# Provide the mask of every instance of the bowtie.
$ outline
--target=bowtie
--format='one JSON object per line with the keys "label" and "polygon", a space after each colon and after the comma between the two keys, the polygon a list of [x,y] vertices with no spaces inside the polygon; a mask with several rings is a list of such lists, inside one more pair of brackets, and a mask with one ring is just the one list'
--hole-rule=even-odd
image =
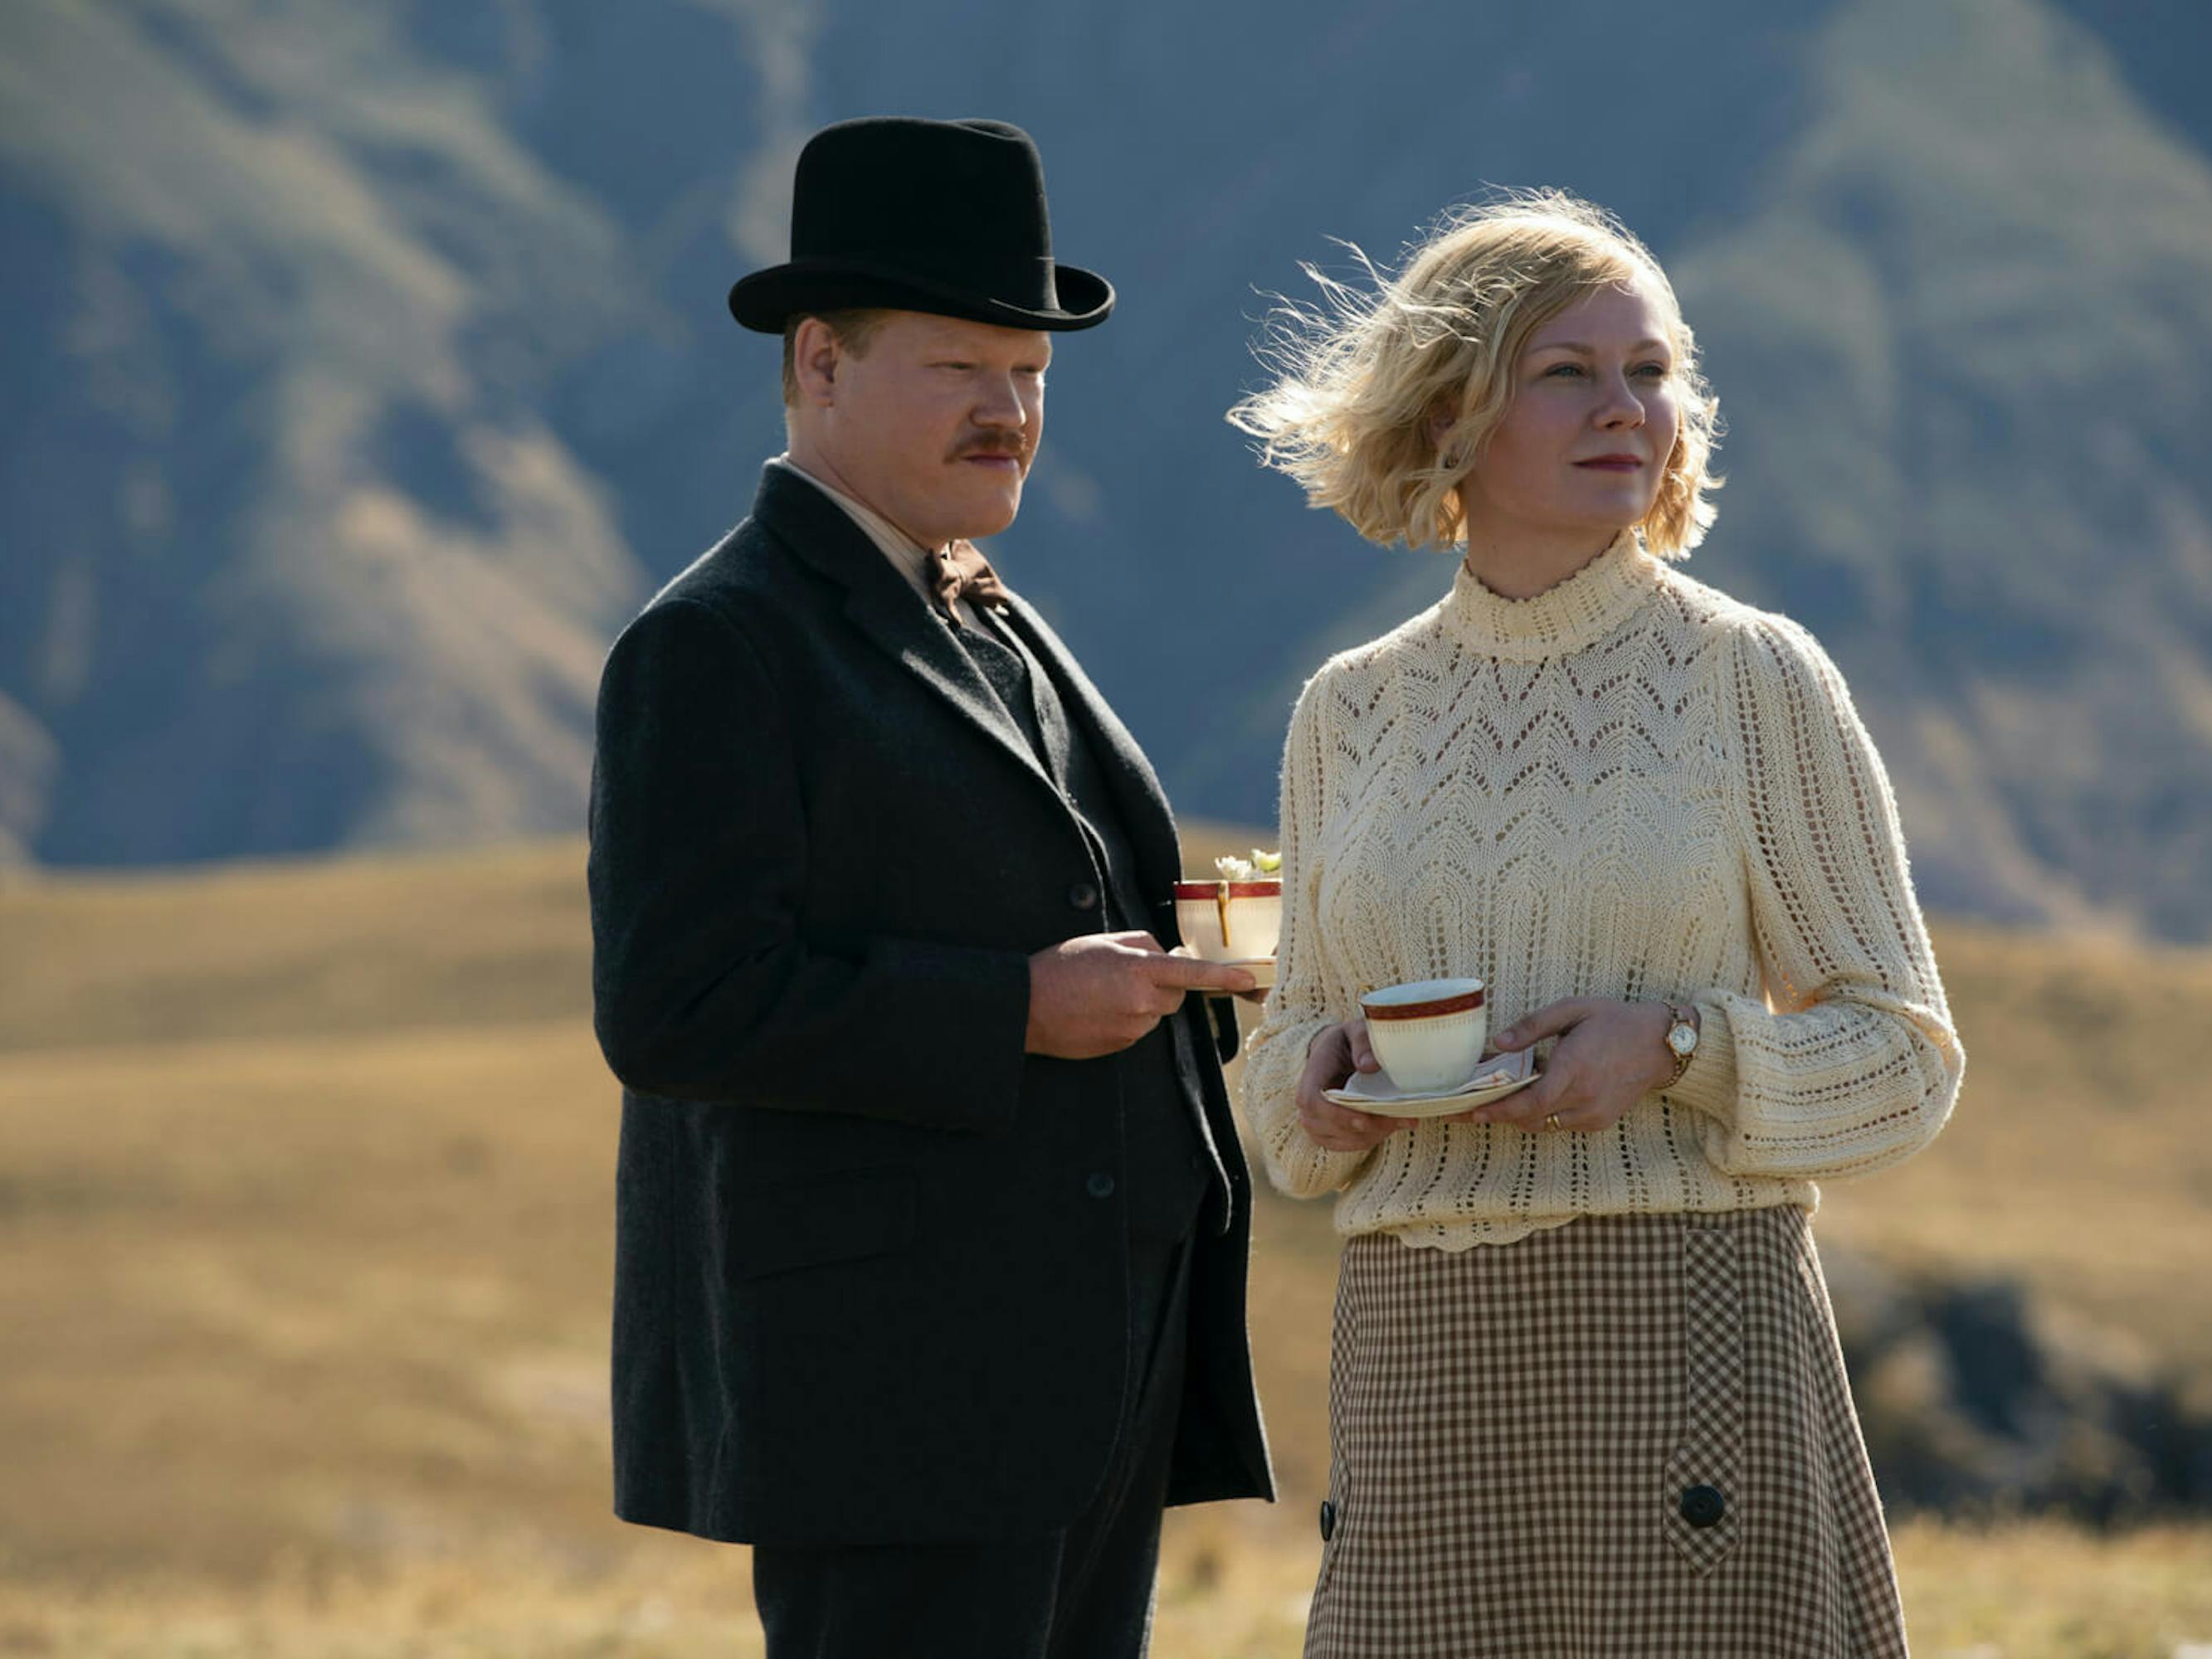
{"label": "bowtie", "polygon": [[960,539],[929,554],[927,566],[938,604],[957,624],[958,618],[957,602],[964,595],[978,605],[1000,605],[1009,597],[988,562],[971,543]]}

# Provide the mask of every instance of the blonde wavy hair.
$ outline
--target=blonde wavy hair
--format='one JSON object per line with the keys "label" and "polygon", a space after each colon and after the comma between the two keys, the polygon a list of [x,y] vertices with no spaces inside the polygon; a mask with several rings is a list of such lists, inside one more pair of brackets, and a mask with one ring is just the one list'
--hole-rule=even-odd
{"label": "blonde wavy hair", "polygon": [[[1445,213],[1393,276],[1351,247],[1373,283],[1371,292],[1332,279],[1310,264],[1301,267],[1322,290],[1323,304],[1309,308],[1285,301],[1255,350],[1274,383],[1241,399],[1227,414],[1231,424],[1258,439],[1260,459],[1301,483],[1312,506],[1331,508],[1377,544],[1450,548],[1465,538],[1458,486],[1477,466],[1514,393],[1513,368],[1534,331],[1593,289],[1640,280],[1667,310],[1680,422],[1653,507],[1637,528],[1652,554],[1679,560],[1698,544],[1716,515],[1710,496],[1723,482],[1708,470],[1721,432],[1717,398],[1698,372],[1693,337],[1665,275],[1646,247],[1608,212],[1562,191],[1519,191]],[[1439,416],[1453,420],[1442,451],[1431,434]]]}

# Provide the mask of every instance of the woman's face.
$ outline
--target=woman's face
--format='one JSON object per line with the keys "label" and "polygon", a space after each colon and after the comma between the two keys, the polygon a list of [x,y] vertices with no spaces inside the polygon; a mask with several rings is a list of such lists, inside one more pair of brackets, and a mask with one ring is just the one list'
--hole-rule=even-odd
{"label": "woman's face", "polygon": [[1671,311],[1639,281],[1595,290],[1535,330],[1514,365],[1512,399],[1461,490],[1471,544],[1480,545],[1519,537],[1586,532],[1605,538],[1644,519],[1654,505],[1679,427],[1678,387],[1670,344]]}

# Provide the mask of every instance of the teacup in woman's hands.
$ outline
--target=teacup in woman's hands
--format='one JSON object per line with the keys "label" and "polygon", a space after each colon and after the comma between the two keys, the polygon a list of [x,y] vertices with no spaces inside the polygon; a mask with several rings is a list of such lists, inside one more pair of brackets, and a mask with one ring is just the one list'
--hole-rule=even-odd
{"label": "teacup in woman's hands", "polygon": [[1407,1094],[1454,1089],[1473,1076],[1480,1060],[1489,1030],[1485,982],[1474,978],[1445,978],[1409,982],[1363,993],[1359,1000],[1372,1050],[1395,1088]]}

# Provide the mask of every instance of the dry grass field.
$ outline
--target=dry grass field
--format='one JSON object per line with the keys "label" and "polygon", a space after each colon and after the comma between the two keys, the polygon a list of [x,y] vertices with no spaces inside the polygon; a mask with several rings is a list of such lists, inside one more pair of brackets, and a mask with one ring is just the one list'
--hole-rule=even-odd
{"label": "dry grass field", "polygon": [[[620,1526],[607,1516],[604,1376],[615,1093],[589,1036],[580,848],[566,843],[486,854],[273,867],[148,879],[0,881],[0,1654],[289,1658],[755,1654],[742,1553]],[[1972,1062],[1958,1121],[1928,1156],[1860,1187],[1830,1192],[1820,1229],[1886,1260],[2015,1275],[2143,1368],[2212,1379],[2212,1139],[2202,1127],[2212,1060],[2212,957],[1948,926],[1937,940]],[[1256,1659],[1297,1652],[1325,1455],[1322,1392],[1334,1251],[1326,1209],[1267,1199],[1259,1213],[1253,1322],[1285,1500],[1174,1516],[1161,1586],[1159,1659]],[[1898,1540],[1917,1652],[1987,1659],[2175,1655],[2212,1642],[2212,1522],[2099,1538],[2043,1522],[1972,1528],[1912,1521]],[[1237,840],[1200,829],[1192,862]]]}

